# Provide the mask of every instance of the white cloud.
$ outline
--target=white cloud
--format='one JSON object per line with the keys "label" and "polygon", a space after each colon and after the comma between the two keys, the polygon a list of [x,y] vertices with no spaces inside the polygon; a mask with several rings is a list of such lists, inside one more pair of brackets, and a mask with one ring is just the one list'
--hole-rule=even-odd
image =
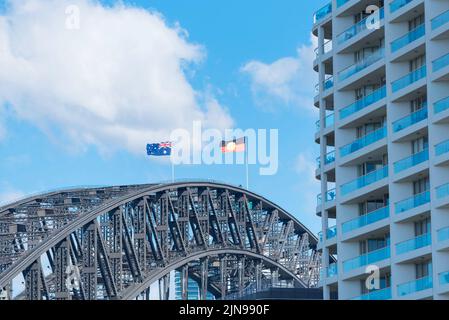
{"label": "white cloud", "polygon": [[311,36],[310,45],[303,45],[297,49],[297,56],[291,57],[283,57],[269,64],[255,60],[249,62],[241,68],[241,72],[248,75],[250,79],[252,92],[255,100],[259,105],[264,105],[268,102],[275,101],[280,101],[285,104],[301,108],[301,110],[307,110],[311,112],[313,103],[314,89],[317,79],[317,74],[313,70],[314,49],[317,45],[317,41],[315,37]]}
{"label": "white cloud", "polygon": [[[169,27],[159,13],[117,5],[109,9],[89,0],[13,0],[12,9],[4,16],[0,16],[0,105],[8,101],[17,116],[33,123],[52,136],[64,141],[68,138],[70,149],[83,149],[90,145],[96,145],[100,150],[125,149],[135,152],[143,152],[147,142],[167,139],[171,130],[177,128],[191,129],[193,120],[199,120],[219,128],[232,127],[232,120],[227,111],[214,98],[202,103],[205,93],[194,91],[185,74],[194,74],[193,65],[204,60],[204,48],[188,41],[186,32],[177,25]],[[65,26],[69,17],[65,11],[69,4],[79,7],[80,29],[75,31]]]}

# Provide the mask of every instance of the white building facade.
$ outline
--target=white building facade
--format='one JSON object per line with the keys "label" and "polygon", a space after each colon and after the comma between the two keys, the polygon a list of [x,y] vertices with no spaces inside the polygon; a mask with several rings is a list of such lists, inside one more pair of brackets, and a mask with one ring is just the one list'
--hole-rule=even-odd
{"label": "white building facade", "polygon": [[[316,176],[321,182],[321,193],[317,198],[317,214],[322,219],[319,248],[323,254],[323,270],[321,281],[325,300],[335,296],[339,299],[449,299],[449,0],[334,0],[315,12],[313,34],[319,39],[313,68],[320,74],[314,103],[320,112],[315,139],[320,146],[320,156],[317,160]],[[329,263],[329,253],[337,257],[338,263]]]}

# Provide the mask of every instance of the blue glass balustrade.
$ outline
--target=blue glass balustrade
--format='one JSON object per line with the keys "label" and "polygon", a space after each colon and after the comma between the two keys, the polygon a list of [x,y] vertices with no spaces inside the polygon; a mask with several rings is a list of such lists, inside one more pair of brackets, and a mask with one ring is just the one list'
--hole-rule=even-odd
{"label": "blue glass balustrade", "polygon": [[445,227],[447,228],[443,228],[437,231],[437,235],[439,243],[440,242],[445,241],[449,239],[449,227]]}
{"label": "blue glass balustrade", "polygon": [[394,162],[394,167],[395,173],[398,173],[417,165],[426,161],[429,160],[429,154],[428,149],[426,149],[422,151],[414,154],[395,163]]}
{"label": "blue glass balustrade", "polygon": [[[328,191],[327,190],[326,197],[326,202],[330,202],[334,200],[335,200],[336,196],[336,192],[335,188]],[[322,198],[320,193],[317,197],[317,201],[318,205],[322,204]]]}
{"label": "blue glass balustrade", "polygon": [[426,77],[427,73],[427,70],[425,65],[421,67],[396,80],[396,81],[392,82],[392,92],[396,92]]}
{"label": "blue glass balustrade", "polygon": [[386,126],[384,126],[358,139],[351,143],[340,148],[340,155],[343,157],[355,152],[384,138],[387,136],[387,130]]}
{"label": "blue glass balustrade", "polygon": [[356,297],[350,300],[388,300],[392,299],[391,288],[389,287],[381,289],[372,291],[366,294]]}
{"label": "blue glass balustrade", "polygon": [[435,155],[438,156],[445,154],[449,152],[449,140],[446,140],[440,143],[435,146]]}
{"label": "blue glass balustrade", "polygon": [[433,280],[432,276],[428,276],[408,282],[401,284],[397,286],[398,296],[404,296],[417,292],[432,288],[433,286]]}
{"label": "blue glass balustrade", "polygon": [[449,284],[449,271],[445,271],[447,272],[443,272],[439,274],[439,284],[441,285],[445,285]]}
{"label": "blue glass balustrade", "polygon": [[434,110],[435,114],[439,113],[448,109],[449,109],[449,97],[447,97],[445,98],[440,100],[434,103]]}
{"label": "blue glass balustrade", "polygon": [[422,248],[430,245],[431,243],[431,235],[430,233],[426,233],[411,239],[396,244],[396,252],[398,255],[402,254]]}
{"label": "blue glass balustrade", "polygon": [[396,203],[395,210],[396,214],[401,214],[399,213],[405,212],[430,202],[430,193],[429,191],[425,191],[425,192],[415,195],[412,197],[401,201]]}
{"label": "blue glass balustrade", "polygon": [[378,50],[367,56],[360,61],[346,68],[338,73],[339,77],[339,81],[342,81],[363,70],[367,68],[385,57],[385,52],[384,48],[379,48]]}
{"label": "blue glass balustrade", "polygon": [[418,39],[423,37],[425,34],[425,24],[420,25],[403,36],[391,42],[391,50],[393,53]]}
{"label": "blue glass balustrade", "polygon": [[351,220],[346,222],[342,224],[342,229],[343,233],[346,233],[363,227],[370,224],[380,221],[389,217],[389,212],[390,208],[391,207],[388,206],[381,208]]}
{"label": "blue glass balustrade", "polygon": [[393,123],[393,130],[394,132],[398,132],[407,128],[419,122],[428,118],[428,111],[426,103],[422,108],[414,112],[409,115],[394,122]]}
{"label": "blue glass balustrade", "polygon": [[[337,36],[337,44],[341,44],[351,39],[362,32],[369,29],[373,30],[371,22],[373,21],[373,17],[371,15],[355,24],[341,33]],[[373,13],[374,16],[374,14],[378,14],[381,22],[384,18],[384,9],[383,7],[379,9],[379,13]]]}
{"label": "blue glass balustrade", "polygon": [[393,13],[406,5],[412,1],[414,0],[396,0],[390,3],[390,12]]}
{"label": "blue glass balustrade", "polygon": [[314,13],[313,18],[314,23],[316,23],[322,20],[329,15],[332,11],[332,3],[330,2],[318,10]]}
{"label": "blue glass balustrade", "polygon": [[437,59],[432,62],[433,70],[433,72],[439,71],[441,69],[449,65],[449,54],[446,54]]}
{"label": "blue glass balustrade", "polygon": [[449,196],[449,184],[445,184],[436,188],[436,194],[438,199],[440,199]]}
{"label": "blue glass balustrade", "polygon": [[340,119],[343,119],[369,106],[385,98],[386,96],[386,86],[382,86],[382,87],[378,89],[370,94],[345,107],[339,111],[340,113]]}
{"label": "blue glass balustrade", "polygon": [[431,24],[432,30],[434,30],[449,22],[449,9],[438,16],[431,20]]}
{"label": "blue glass balustrade", "polygon": [[386,166],[378,170],[371,172],[352,181],[348,183],[341,185],[341,191],[342,195],[345,195],[374,183],[388,177],[388,166]]}
{"label": "blue glass balustrade", "polygon": [[377,262],[390,258],[390,248],[389,243],[386,247],[376,250],[370,252],[349,260],[343,262],[343,268],[344,272],[348,272],[352,270]]}
{"label": "blue glass balustrade", "polygon": [[327,277],[330,278],[338,275],[338,268],[337,263],[331,263],[327,269]]}

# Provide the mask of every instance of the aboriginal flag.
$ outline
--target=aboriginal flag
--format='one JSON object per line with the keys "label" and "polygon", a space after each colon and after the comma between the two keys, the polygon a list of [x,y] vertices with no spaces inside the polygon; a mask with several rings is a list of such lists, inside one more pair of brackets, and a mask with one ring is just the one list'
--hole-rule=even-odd
{"label": "aboriginal flag", "polygon": [[221,146],[221,150],[223,153],[236,152],[245,152],[246,146],[246,138],[244,137],[242,138],[236,139],[229,141],[222,141]]}

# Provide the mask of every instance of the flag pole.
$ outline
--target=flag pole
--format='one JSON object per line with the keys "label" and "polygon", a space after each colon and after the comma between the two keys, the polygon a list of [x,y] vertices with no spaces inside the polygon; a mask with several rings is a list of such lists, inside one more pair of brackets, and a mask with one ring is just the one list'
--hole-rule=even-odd
{"label": "flag pole", "polygon": [[171,173],[172,179],[172,183],[174,183],[175,179],[175,171],[173,159],[170,156],[171,168]]}
{"label": "flag pole", "polygon": [[245,145],[245,153],[246,171],[246,189],[249,190],[249,175],[248,158],[248,149],[247,142],[247,138],[245,135],[244,139]]}

